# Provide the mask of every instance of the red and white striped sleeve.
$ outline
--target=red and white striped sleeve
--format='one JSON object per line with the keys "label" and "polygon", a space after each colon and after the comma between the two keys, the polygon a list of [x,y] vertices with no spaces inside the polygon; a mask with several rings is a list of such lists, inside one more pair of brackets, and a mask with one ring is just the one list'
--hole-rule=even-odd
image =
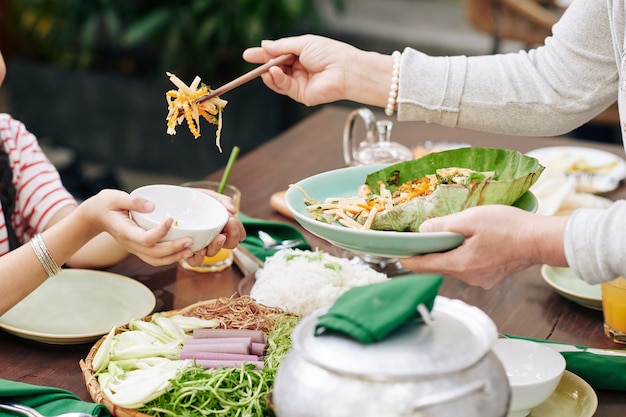
{"label": "red and white striped sleeve", "polygon": [[[9,156],[13,173],[13,182],[16,188],[16,203],[13,222],[18,238],[22,241],[26,241],[34,234],[42,231],[53,215],[60,209],[71,204],[76,204],[76,200],[63,185],[58,171],[42,151],[35,136],[26,130],[24,124],[3,113],[0,117],[0,137],[2,141],[2,145]],[[0,222],[4,223],[3,217]]]}

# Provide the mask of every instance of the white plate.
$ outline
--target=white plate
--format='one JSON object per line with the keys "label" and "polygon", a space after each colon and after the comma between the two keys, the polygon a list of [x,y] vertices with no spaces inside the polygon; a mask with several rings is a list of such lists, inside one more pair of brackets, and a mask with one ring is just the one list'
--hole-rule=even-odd
{"label": "white plate", "polygon": [[536,158],[546,168],[565,173],[565,170],[573,163],[578,160],[583,160],[589,165],[595,167],[599,167],[616,162],[615,166],[605,173],[592,175],[590,178],[592,182],[585,191],[592,192],[608,192],[614,190],[622,180],[626,178],[626,161],[612,153],[597,149],[585,147],[563,146],[556,146],[536,149],[526,153],[526,155]]}
{"label": "white plate", "polygon": [[569,371],[565,371],[559,384],[551,396],[543,403],[531,410],[531,412],[527,417],[589,417],[593,416],[597,408],[598,402],[597,396],[594,390],[588,383],[578,376]]}
{"label": "white plate", "polygon": [[122,325],[134,319],[149,315],[155,307],[156,301],[151,290],[138,281],[121,275],[95,270],[73,269],[64,269],[61,273],[48,279],[32,293],[11,309],[0,317],[0,328],[15,335],[40,342],[60,345],[84,343],[94,341],[111,330],[115,326]]}
{"label": "white plate", "polygon": [[541,274],[544,280],[558,293],[564,297],[582,306],[596,310],[602,310],[601,285],[591,285],[584,281],[569,268],[559,267],[552,267],[544,264],[541,269]]}

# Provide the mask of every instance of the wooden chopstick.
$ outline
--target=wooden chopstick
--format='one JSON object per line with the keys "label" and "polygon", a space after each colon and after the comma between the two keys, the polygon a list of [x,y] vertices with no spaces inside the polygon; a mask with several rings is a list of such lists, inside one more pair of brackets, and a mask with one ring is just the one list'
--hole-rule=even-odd
{"label": "wooden chopstick", "polygon": [[273,59],[258,67],[250,71],[214,90],[196,99],[196,103],[200,103],[202,102],[223,94],[256,78],[269,70],[272,66],[280,65],[294,59],[296,55],[290,54],[285,54]]}

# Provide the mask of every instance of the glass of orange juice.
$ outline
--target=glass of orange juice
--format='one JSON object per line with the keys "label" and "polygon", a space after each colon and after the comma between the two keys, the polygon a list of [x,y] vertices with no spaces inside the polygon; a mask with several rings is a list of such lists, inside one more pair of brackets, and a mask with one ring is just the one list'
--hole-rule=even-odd
{"label": "glass of orange juice", "polygon": [[[197,266],[191,266],[184,260],[181,261],[182,268],[199,272],[219,272],[231,266],[233,262],[233,254],[231,249],[222,248],[215,256],[205,256],[203,262]],[[231,199],[238,213],[241,199],[241,191],[235,186],[228,184],[221,193],[231,198]],[[181,184],[183,186],[207,189],[217,192],[220,183],[217,181],[194,181]]]}
{"label": "glass of orange juice", "polygon": [[602,306],[604,318],[604,326],[605,334],[617,343],[626,343],[626,280],[623,276],[616,279],[601,284],[602,292]]}

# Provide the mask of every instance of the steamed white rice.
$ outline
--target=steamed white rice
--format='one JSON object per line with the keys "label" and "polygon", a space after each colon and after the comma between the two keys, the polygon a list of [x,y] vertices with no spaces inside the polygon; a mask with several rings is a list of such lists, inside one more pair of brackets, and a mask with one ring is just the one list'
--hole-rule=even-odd
{"label": "steamed white rice", "polygon": [[289,249],[280,251],[266,259],[264,267],[255,274],[256,281],[251,290],[250,296],[260,303],[269,306],[282,308],[286,311],[302,315],[307,315],[322,307],[329,307],[345,292],[350,288],[385,281],[389,279],[386,275],[378,272],[366,265],[352,262],[348,259],[336,257],[322,251],[311,251],[295,249]]}

